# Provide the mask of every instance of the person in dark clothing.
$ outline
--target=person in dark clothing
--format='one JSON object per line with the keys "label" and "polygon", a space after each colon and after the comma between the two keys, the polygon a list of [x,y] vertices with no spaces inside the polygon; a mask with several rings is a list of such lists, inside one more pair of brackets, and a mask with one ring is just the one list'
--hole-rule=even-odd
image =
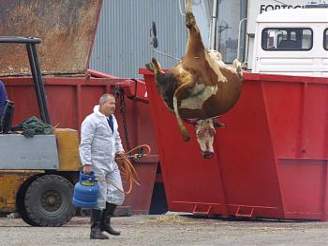
{"label": "person in dark clothing", "polygon": [[0,80],[0,118],[3,113],[4,107],[6,103],[6,100],[8,100],[8,98],[6,90],[4,83]]}

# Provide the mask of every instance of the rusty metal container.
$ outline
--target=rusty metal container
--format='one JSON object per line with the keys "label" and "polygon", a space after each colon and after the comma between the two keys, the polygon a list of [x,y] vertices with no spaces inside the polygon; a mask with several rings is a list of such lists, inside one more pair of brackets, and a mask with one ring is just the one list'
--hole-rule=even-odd
{"label": "rusty metal container", "polygon": [[[14,36],[30,36],[41,38],[42,42],[38,48],[39,55],[43,74],[51,74],[55,75],[64,74],[85,74],[87,68],[92,47],[94,40],[101,8],[102,4],[102,0],[93,0],[87,1],[83,0],[67,1],[56,0],[52,1],[28,0],[0,0],[0,31],[1,35]],[[30,74],[29,64],[26,56],[26,52],[23,46],[3,45],[0,48],[0,76],[9,75],[23,75]]]}

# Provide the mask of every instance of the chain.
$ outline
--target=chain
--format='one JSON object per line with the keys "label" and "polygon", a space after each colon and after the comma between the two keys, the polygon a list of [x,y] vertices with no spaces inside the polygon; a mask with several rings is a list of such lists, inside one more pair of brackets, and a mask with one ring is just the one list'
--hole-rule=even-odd
{"label": "chain", "polygon": [[122,88],[118,87],[114,87],[113,91],[117,98],[118,98],[119,104],[120,105],[119,107],[120,113],[122,116],[123,125],[125,138],[126,148],[126,149],[130,149],[129,135],[128,130],[126,114],[126,107],[124,91]]}

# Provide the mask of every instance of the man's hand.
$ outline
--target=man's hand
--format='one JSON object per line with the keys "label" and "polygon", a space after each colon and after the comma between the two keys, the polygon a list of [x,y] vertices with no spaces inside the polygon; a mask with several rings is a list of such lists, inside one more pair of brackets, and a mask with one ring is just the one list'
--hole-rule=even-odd
{"label": "man's hand", "polygon": [[92,171],[92,165],[90,164],[85,164],[83,167],[83,172],[86,173],[91,173]]}
{"label": "man's hand", "polygon": [[115,154],[117,155],[124,155],[126,153],[124,151],[120,151]]}
{"label": "man's hand", "polygon": [[125,152],[124,151],[120,151],[115,153],[115,158],[123,158],[125,154]]}

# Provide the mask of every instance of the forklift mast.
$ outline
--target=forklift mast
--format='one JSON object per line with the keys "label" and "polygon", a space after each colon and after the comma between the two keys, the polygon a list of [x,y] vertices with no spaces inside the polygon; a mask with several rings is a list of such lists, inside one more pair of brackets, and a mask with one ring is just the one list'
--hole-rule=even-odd
{"label": "forklift mast", "polygon": [[25,44],[27,52],[31,70],[37,99],[39,108],[40,116],[41,120],[47,124],[51,124],[48,109],[45,91],[41,72],[36,48],[36,44],[41,43],[41,39],[33,37],[8,36],[0,36],[0,43],[11,44]]}

